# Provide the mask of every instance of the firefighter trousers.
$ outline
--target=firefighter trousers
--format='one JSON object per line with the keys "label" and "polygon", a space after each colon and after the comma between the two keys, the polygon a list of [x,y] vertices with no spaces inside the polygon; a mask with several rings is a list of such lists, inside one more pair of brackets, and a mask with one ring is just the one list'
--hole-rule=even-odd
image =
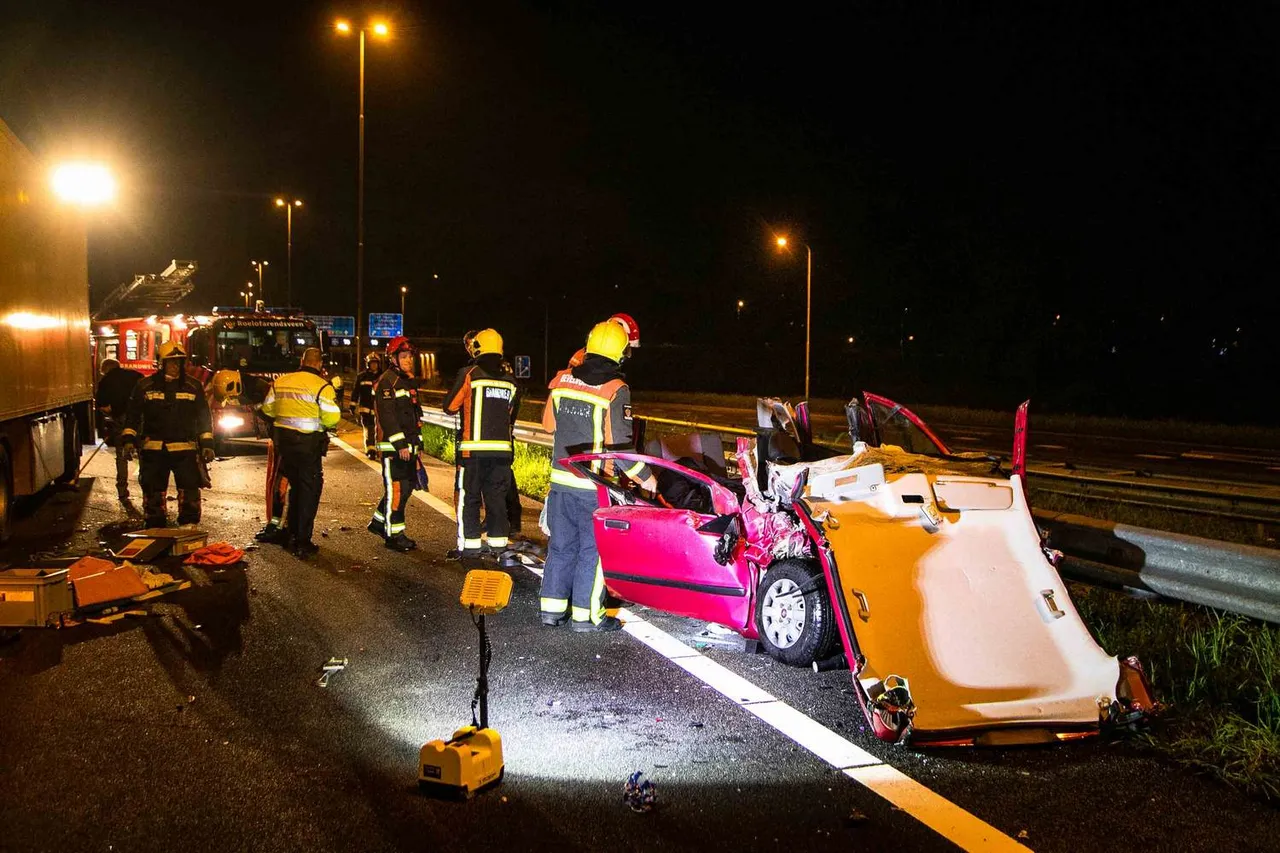
{"label": "firefighter trousers", "polygon": [[363,429],[364,443],[366,453],[375,450],[377,445],[375,415],[371,412],[363,411],[359,413],[359,421]]}
{"label": "firefighter trousers", "polygon": [[201,519],[201,476],[196,451],[174,451],[162,450],[142,450],[139,455],[140,462],[139,484],[143,492],[145,521],[148,527],[163,527],[167,525],[166,497],[171,472],[177,490],[179,506],[177,524],[197,524]]}
{"label": "firefighter trousers", "polygon": [[323,449],[328,440],[327,433],[300,433],[280,428],[275,437],[277,459],[284,478],[288,484],[288,492],[286,526],[298,544],[311,543],[314,530],[314,525],[323,487]]}
{"label": "firefighter trousers", "polygon": [[604,580],[593,529],[593,513],[599,504],[595,490],[552,489],[547,505],[550,539],[542,583],[540,608],[543,614],[563,615],[569,609],[573,621],[598,623],[605,614],[604,603],[605,591]]}
{"label": "firefighter trousers", "polygon": [[458,516],[463,551],[475,551],[481,548],[482,542],[481,506],[484,505],[484,526],[490,548],[503,549],[507,547],[509,534],[508,509],[509,487],[512,479],[510,455],[489,457],[474,457],[463,459],[461,465],[459,503],[462,509]]}
{"label": "firefighter trousers", "polygon": [[405,533],[405,510],[416,481],[416,461],[413,457],[408,461],[401,460],[396,452],[382,452],[381,457],[381,466],[384,492],[381,500],[375,509],[368,529],[388,539]]}

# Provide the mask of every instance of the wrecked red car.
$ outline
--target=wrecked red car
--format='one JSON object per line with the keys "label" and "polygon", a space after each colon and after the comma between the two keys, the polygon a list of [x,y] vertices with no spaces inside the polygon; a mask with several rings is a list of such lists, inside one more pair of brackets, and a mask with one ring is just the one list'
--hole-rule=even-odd
{"label": "wrecked red car", "polygon": [[[595,531],[607,587],[622,600],[730,627],[780,662],[823,669],[849,667],[860,704],[878,738],[921,744],[997,744],[1050,742],[1095,734],[1108,725],[1132,723],[1152,710],[1150,692],[1137,659],[1119,660],[1103,651],[1089,634],[1041,542],[1023,491],[1026,404],[1019,410],[1012,472],[991,456],[953,453],[917,416],[888,399],[866,392],[846,409],[851,452],[841,454],[813,443],[807,408],[762,399],[756,438],[739,438],[729,466],[719,435],[667,436],[646,443],[646,453],[591,453],[570,458],[571,467],[600,487]],[[642,494],[610,470],[612,460],[642,460],[652,467],[660,485],[656,494]]]}

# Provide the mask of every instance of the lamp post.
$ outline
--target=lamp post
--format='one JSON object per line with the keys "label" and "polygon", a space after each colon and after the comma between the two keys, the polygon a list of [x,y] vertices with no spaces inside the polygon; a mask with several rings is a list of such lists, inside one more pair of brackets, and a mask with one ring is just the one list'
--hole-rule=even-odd
{"label": "lamp post", "polygon": [[251,260],[251,266],[255,267],[258,273],[259,297],[265,299],[265,289],[263,283],[263,268],[269,264],[269,262],[264,260],[262,261]]}
{"label": "lamp post", "polygon": [[[365,331],[363,324],[364,201],[364,159],[365,139],[364,92],[366,27],[359,27],[359,61],[358,156],[358,201],[357,224],[357,271],[356,360],[358,365],[361,361],[363,337]],[[389,35],[389,27],[384,21],[374,21],[367,27],[376,37],[385,38]],[[354,28],[351,23],[345,20],[340,20],[335,23],[335,30],[342,35],[349,35]]]}
{"label": "lamp post", "polygon": [[[806,287],[805,349],[805,379],[804,396],[808,401],[810,392],[810,362],[811,342],[810,336],[812,293],[812,254],[810,246],[805,244],[807,258]],[[789,242],[787,236],[776,236],[776,245],[782,250],[787,250]]]}
{"label": "lamp post", "polygon": [[285,208],[287,216],[287,293],[286,304],[292,307],[291,268],[292,242],[292,228],[291,224],[292,216],[292,210],[296,207],[300,208],[303,204],[301,200],[293,199],[288,201],[278,196],[275,200],[276,208]]}
{"label": "lamp post", "polygon": [[400,286],[401,304],[402,328],[403,326],[403,319],[405,312],[405,303],[407,292],[407,286]]}
{"label": "lamp post", "polygon": [[736,303],[736,319],[740,321],[742,310],[745,306],[744,300],[740,299]]}

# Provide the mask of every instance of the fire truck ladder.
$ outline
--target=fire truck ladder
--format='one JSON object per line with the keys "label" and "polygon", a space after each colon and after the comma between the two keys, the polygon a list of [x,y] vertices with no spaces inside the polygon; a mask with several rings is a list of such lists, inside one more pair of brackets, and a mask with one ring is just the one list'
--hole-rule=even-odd
{"label": "fire truck ladder", "polygon": [[93,321],[123,316],[146,316],[165,313],[169,307],[189,294],[194,288],[193,277],[197,269],[196,261],[173,260],[161,274],[136,274],[132,281],[122,284],[109,294],[93,315]]}

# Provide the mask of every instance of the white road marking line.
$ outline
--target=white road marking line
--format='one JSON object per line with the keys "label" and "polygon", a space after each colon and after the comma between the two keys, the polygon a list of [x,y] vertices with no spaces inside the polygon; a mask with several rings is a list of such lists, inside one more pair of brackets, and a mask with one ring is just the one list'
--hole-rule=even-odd
{"label": "white road marking line", "polygon": [[1138,458],[1150,460],[1163,461],[1172,460],[1174,457],[1168,455],[1139,453],[1134,455]]}
{"label": "white road marking line", "polygon": [[1063,450],[1067,449],[1065,446],[1053,444],[1037,444],[1033,446],[1038,449],[1047,450]]}
{"label": "white road marking line", "polygon": [[1280,467],[1274,466],[1269,466],[1267,470],[1270,471],[1276,472],[1280,472]]}
{"label": "white road marking line", "polygon": [[[456,523],[456,518],[453,507],[428,492],[423,492],[415,489],[411,495]],[[358,450],[340,438],[335,436],[336,442],[342,449],[355,458],[381,474],[381,469],[380,465],[367,457],[362,450]]]}
{"label": "white road marking line", "polygon": [[952,438],[954,441],[973,442],[978,442],[982,440],[981,438],[972,436],[956,436]]}
{"label": "white road marking line", "polygon": [[[894,805],[965,851],[1017,851],[1025,853],[1031,849],[892,767],[825,726],[631,612],[622,609],[618,615],[626,621],[624,631],[836,769]],[[452,507],[435,497],[415,490],[413,494],[446,517],[455,519]],[[338,444],[351,455],[379,472],[381,467],[339,437]],[[541,570],[528,569],[541,578]]]}
{"label": "white road marking line", "polygon": [[1206,460],[1213,460],[1217,458],[1214,454],[1205,453],[1196,451],[1186,451],[1180,454],[1181,458],[1187,459]]}

